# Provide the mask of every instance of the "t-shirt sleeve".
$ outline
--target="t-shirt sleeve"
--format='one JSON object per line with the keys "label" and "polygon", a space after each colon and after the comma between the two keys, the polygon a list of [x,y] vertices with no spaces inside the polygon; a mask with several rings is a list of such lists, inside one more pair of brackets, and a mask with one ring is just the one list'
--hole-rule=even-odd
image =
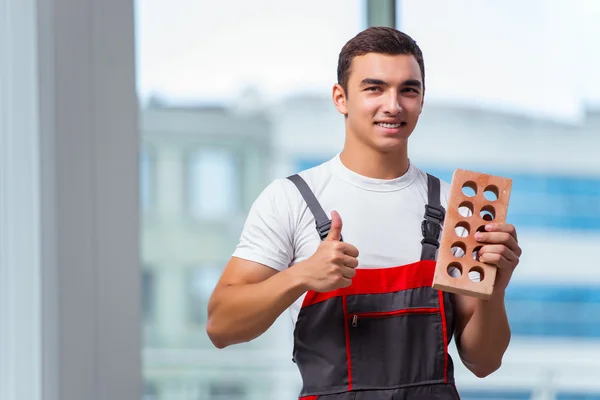
{"label": "t-shirt sleeve", "polygon": [[288,267],[292,261],[294,256],[293,239],[293,218],[290,205],[286,191],[286,185],[282,180],[278,179],[269,184],[258,197],[252,205],[245,222],[238,245],[233,253],[233,256],[265,265],[276,270],[281,271]]}

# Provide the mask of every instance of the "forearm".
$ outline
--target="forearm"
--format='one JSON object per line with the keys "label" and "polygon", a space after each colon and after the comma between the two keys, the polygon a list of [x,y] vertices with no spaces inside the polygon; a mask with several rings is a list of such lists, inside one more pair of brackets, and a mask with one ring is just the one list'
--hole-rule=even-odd
{"label": "forearm", "polygon": [[207,332],[211,340],[216,347],[221,348],[235,344],[249,341],[259,336],[266,331],[283,312],[306,291],[302,282],[296,276],[293,270],[289,268],[261,282],[253,284],[233,285],[221,288],[211,301],[208,308],[208,315]]}
{"label": "forearm", "polygon": [[503,356],[509,344],[511,335],[509,324],[504,303],[504,292],[497,292],[488,301],[479,301],[472,316],[460,336],[459,349],[461,357],[466,366],[477,376],[482,377],[489,375],[500,367]]}

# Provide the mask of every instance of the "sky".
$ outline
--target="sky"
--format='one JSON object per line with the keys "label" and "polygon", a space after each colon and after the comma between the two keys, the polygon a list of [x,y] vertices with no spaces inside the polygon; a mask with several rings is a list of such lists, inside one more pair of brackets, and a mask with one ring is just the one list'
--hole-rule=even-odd
{"label": "sky", "polygon": [[[275,0],[230,1],[223,2],[200,0],[137,0],[136,18],[138,91],[142,99],[154,94],[173,101],[211,103],[234,100],[249,87],[257,88],[265,102],[274,102],[293,93],[310,93],[328,97],[336,78],[337,55],[345,42],[367,26],[363,0],[305,0],[298,2]],[[400,0],[398,27],[413,37],[424,51],[427,85],[426,101],[448,104],[486,107],[546,118],[575,122],[581,120],[587,103],[600,107],[600,0],[452,0]]]}

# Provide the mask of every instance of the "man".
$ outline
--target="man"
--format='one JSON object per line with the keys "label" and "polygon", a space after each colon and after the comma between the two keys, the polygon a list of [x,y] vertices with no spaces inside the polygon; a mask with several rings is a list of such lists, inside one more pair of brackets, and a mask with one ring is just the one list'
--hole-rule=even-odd
{"label": "man", "polygon": [[457,399],[452,362],[446,350],[454,335],[462,362],[478,377],[486,376],[498,369],[511,336],[504,305],[504,293],[521,254],[514,226],[491,222],[475,238],[482,243],[479,260],[499,267],[492,298],[486,301],[435,291],[431,287],[443,210],[447,206],[448,184],[426,174],[409,161],[408,140],[415,127],[423,106],[425,87],[423,57],[418,45],[407,35],[391,28],[376,27],[364,30],[346,44],[339,55],[338,82],[333,89],[333,103],[345,119],[346,137],[342,152],[333,159],[290,178],[273,180],[253,204],[237,247],[210,299],[207,332],[217,348],[252,340],[265,332],[282,312],[289,308],[294,322],[294,359],[303,378],[302,399]]}

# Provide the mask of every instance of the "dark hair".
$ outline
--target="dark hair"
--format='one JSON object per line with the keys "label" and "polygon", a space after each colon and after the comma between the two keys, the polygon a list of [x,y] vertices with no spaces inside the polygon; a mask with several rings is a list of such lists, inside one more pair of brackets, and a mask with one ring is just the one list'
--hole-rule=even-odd
{"label": "dark hair", "polygon": [[391,55],[408,54],[414,56],[420,68],[423,82],[423,86],[425,86],[425,76],[423,56],[421,50],[415,41],[408,35],[395,29],[387,27],[371,27],[358,34],[344,45],[339,55],[338,62],[337,75],[338,83],[342,86],[347,96],[347,87],[350,74],[350,69],[352,61],[355,57],[364,55],[368,53],[377,53]]}

